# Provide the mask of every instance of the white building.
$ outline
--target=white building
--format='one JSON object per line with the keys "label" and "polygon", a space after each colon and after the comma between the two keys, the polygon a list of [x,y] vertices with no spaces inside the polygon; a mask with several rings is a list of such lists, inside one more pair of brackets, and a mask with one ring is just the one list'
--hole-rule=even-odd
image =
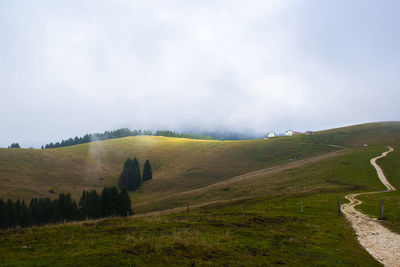
{"label": "white building", "polygon": [[286,136],[293,136],[294,135],[294,131],[292,130],[287,130],[285,133]]}
{"label": "white building", "polygon": [[276,136],[275,132],[272,132],[268,133],[268,138],[276,137]]}
{"label": "white building", "polygon": [[296,135],[303,134],[303,133],[291,130],[292,129],[290,129],[286,131],[285,134],[287,136],[291,136]]}

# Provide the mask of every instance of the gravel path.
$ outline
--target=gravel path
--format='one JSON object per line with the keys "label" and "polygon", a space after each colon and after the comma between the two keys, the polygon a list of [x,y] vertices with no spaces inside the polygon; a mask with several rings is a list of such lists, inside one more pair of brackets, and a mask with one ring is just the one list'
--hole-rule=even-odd
{"label": "gravel path", "polygon": [[[385,266],[400,266],[400,235],[392,232],[380,224],[376,218],[372,218],[356,210],[355,207],[363,203],[355,197],[365,194],[373,194],[382,192],[382,191],[375,192],[359,193],[347,195],[346,198],[351,202],[342,205],[342,211],[346,218],[351,224],[361,245],[377,260]],[[387,180],[382,170],[376,162],[380,158],[384,157],[394,149],[390,146],[388,151],[381,153],[383,154],[370,160],[371,164],[375,167],[378,176],[382,183],[386,186],[387,190],[383,191],[384,192],[388,192],[396,190]]]}

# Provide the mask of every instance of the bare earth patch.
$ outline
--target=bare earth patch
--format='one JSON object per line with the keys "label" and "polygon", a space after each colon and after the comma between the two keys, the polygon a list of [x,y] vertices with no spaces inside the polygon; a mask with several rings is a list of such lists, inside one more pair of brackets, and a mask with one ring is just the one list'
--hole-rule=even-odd
{"label": "bare earth patch", "polygon": [[[350,203],[342,205],[342,211],[346,218],[351,224],[361,245],[377,260],[386,266],[400,266],[400,235],[395,233],[384,227],[378,222],[377,218],[372,218],[356,210],[355,207],[363,203],[355,197],[364,194],[368,194],[381,193],[377,192],[372,192],[352,194],[346,196]],[[380,158],[384,157],[394,149],[390,146],[388,151],[384,152],[379,156],[370,160],[371,164],[375,167],[378,176],[382,183],[386,186],[387,190],[384,192],[388,192],[396,190],[387,180],[382,170],[376,162]]]}

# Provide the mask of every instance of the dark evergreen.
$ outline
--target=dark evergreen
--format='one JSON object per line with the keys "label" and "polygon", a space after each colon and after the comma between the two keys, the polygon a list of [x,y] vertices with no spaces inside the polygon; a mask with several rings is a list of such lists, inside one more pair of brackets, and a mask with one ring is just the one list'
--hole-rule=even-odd
{"label": "dark evergreen", "polygon": [[30,211],[28,207],[26,205],[24,201],[22,201],[21,205],[19,218],[20,220],[20,226],[22,227],[24,227],[28,226],[32,224]]}
{"label": "dark evergreen", "polygon": [[5,206],[6,224],[7,227],[14,227],[17,225],[16,218],[15,206],[12,200],[8,199]]}
{"label": "dark evergreen", "polygon": [[6,219],[7,221],[6,212],[5,203],[3,199],[0,198],[0,229],[2,228],[6,228],[7,224]]}
{"label": "dark evergreen", "polygon": [[146,160],[145,164],[144,165],[142,178],[144,182],[145,181],[152,179],[152,171],[151,166],[149,160]]}
{"label": "dark evergreen", "polygon": [[131,203],[130,198],[128,192],[126,188],[123,188],[119,194],[118,213],[119,216],[129,216],[131,213]]}
{"label": "dark evergreen", "polygon": [[52,222],[59,222],[79,220],[87,218],[95,218],[117,216],[126,216],[130,214],[131,210],[131,202],[126,188],[120,191],[115,187],[105,187],[100,197],[95,190],[87,191],[83,191],[82,195],[79,202],[79,206],[72,198],[70,194],[61,193],[58,198],[52,201],[50,198],[35,198],[30,201],[29,207],[22,201],[18,200],[14,202],[8,198],[7,202],[0,198],[0,228],[10,228],[18,226],[24,227],[32,225],[43,225]]}
{"label": "dark evergreen", "polygon": [[132,160],[133,159],[127,159],[124,164],[124,166],[119,178],[118,185],[120,189],[125,188],[132,191],[136,190],[140,185],[142,180],[141,176],[139,163],[136,157]]}
{"label": "dark evergreen", "polygon": [[140,185],[142,180],[141,177],[140,168],[139,163],[136,157],[132,160],[132,172],[129,177],[128,180],[128,189],[133,191],[137,189]]}
{"label": "dark evergreen", "polygon": [[20,148],[20,145],[17,143],[13,143],[8,147],[11,148]]}

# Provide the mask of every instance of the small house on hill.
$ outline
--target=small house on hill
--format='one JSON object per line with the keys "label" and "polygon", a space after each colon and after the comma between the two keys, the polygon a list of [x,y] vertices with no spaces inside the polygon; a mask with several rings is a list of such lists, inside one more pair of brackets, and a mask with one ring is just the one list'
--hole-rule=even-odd
{"label": "small house on hill", "polygon": [[307,131],[306,130],[305,135],[314,135],[315,132],[311,131]]}
{"label": "small house on hill", "polygon": [[303,133],[291,130],[289,130],[285,132],[285,135],[288,136],[298,135],[303,134]]}
{"label": "small house on hill", "polygon": [[267,134],[269,135],[267,137],[269,138],[276,137],[276,136],[275,132],[271,132]]}

